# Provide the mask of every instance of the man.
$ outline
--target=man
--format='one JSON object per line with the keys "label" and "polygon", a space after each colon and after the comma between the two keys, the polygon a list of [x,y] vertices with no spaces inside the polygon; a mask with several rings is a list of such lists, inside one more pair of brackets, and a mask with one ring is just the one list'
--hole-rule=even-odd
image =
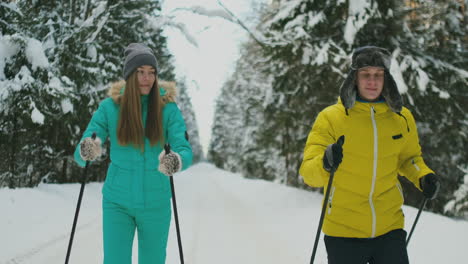
{"label": "man", "polygon": [[[415,121],[410,111],[402,106],[402,99],[390,71],[390,52],[383,48],[367,46],[356,49],[352,57],[351,69],[340,90],[340,97],[337,103],[324,109],[317,117],[307,141],[304,152],[304,159],[299,171],[307,185],[321,187],[327,185],[331,169],[337,169],[333,180],[323,226],[324,238],[330,264],[349,264],[372,263],[381,264],[409,263],[406,249],[404,225],[404,216],[401,208],[403,204],[403,194],[397,176],[402,175],[406,177],[430,199],[435,199],[440,185],[438,178],[423,160]],[[335,143],[342,135],[345,139],[344,145]]]}

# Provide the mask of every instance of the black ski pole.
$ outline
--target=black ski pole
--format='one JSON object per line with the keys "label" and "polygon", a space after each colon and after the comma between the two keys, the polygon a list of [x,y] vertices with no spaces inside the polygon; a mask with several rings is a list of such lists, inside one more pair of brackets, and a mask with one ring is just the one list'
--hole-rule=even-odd
{"label": "black ski pole", "polygon": [[[86,184],[88,167],[90,162],[86,160],[85,171],[84,169],[84,174],[81,185],[79,196],[75,213],[72,229],[70,238],[66,257],[65,264],[68,264],[72,246],[75,231],[79,213],[82,199],[85,185]],[[95,131],[92,135],[92,136],[93,141],[96,137],[96,135]]]}
{"label": "black ski pole", "polygon": [[[184,264],[184,261],[182,244],[180,232],[178,217],[177,205],[176,200],[175,190],[173,178],[173,175],[170,175],[170,179],[171,189],[172,194],[173,208],[175,219],[176,230],[178,242],[179,251],[180,259],[181,264]],[[167,142],[164,147],[166,155],[167,154],[169,154],[171,149],[170,145]]]}
{"label": "black ski pole", "polygon": [[413,224],[410,232],[406,241],[406,246],[408,246],[409,242],[415,228],[419,218],[428,200],[425,196],[419,208],[417,215]]}
{"label": "black ski pole", "polygon": [[[324,219],[325,213],[332,184],[335,172],[337,170],[337,166],[333,164],[332,168],[330,172],[330,175],[324,200],[323,204],[320,218],[319,223],[317,230],[312,254],[310,264],[313,264],[314,262],[315,257],[319,240]],[[337,143],[342,146],[344,143],[344,136],[342,136],[338,139]]]}

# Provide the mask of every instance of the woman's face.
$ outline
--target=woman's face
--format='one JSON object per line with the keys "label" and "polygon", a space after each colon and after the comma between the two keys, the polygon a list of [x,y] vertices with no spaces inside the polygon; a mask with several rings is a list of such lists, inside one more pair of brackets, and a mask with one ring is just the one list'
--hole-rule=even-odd
{"label": "woman's face", "polygon": [[366,67],[358,70],[357,77],[357,82],[358,90],[360,97],[368,101],[373,101],[378,100],[382,92],[384,81],[384,72],[383,68],[377,67]]}
{"label": "woman's face", "polygon": [[151,90],[156,79],[156,73],[155,69],[151,66],[147,65],[143,65],[145,66],[138,67],[136,72],[137,76],[138,83],[141,95],[145,95],[149,94]]}

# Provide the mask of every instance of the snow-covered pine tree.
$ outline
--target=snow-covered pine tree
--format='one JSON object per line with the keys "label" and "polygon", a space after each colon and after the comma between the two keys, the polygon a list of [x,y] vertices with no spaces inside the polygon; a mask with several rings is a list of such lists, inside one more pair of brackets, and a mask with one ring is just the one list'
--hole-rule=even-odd
{"label": "snow-covered pine tree", "polygon": [[[419,135],[424,157],[426,161],[442,179],[442,190],[438,199],[431,202],[431,207],[438,212],[443,212],[444,205],[448,200],[453,198],[453,194],[465,174],[462,169],[468,162],[467,150],[464,146],[468,145],[468,108],[467,102],[468,72],[467,19],[466,2],[456,1],[410,1],[395,15],[403,15],[403,33],[394,39],[401,45],[394,47],[394,70],[401,73],[400,89],[403,88],[405,104],[413,113],[417,121]],[[405,190],[409,201],[419,201],[422,195],[411,186]]]}
{"label": "snow-covered pine tree", "polygon": [[[63,154],[63,150],[57,146],[54,140],[59,136],[67,136],[69,131],[65,130],[59,135],[55,128],[63,122],[62,117],[67,117],[73,109],[70,104],[70,99],[73,85],[69,78],[61,74],[59,69],[53,67],[53,61],[45,51],[49,44],[45,33],[51,28],[52,18],[62,9],[61,5],[54,6],[50,3],[31,3],[27,1],[15,1],[8,3],[1,3],[0,8],[0,13],[5,14],[2,18],[0,40],[1,51],[0,60],[0,80],[2,88],[0,92],[0,137],[2,153],[1,157],[3,161],[0,166],[0,186],[8,186],[12,188],[18,186],[35,186],[42,177],[46,177],[59,172],[52,166],[58,158]],[[30,12],[35,12],[36,16],[32,16]]]}
{"label": "snow-covered pine tree", "polygon": [[266,87],[271,86],[271,78],[263,74],[261,57],[256,53],[261,52],[261,48],[253,40],[243,45],[241,57],[244,59],[238,61],[233,75],[223,86],[220,95],[216,103],[215,113],[209,152],[209,160],[213,161],[216,166],[235,172],[240,172],[247,177],[261,178],[270,180],[274,180],[276,170],[284,168],[283,163],[278,162],[279,152],[261,147],[258,141],[259,121],[264,120],[264,101],[268,96]]}
{"label": "snow-covered pine tree", "polygon": [[[296,178],[306,137],[318,112],[327,106],[336,102],[340,85],[349,68],[350,56],[356,47],[367,45],[383,46],[393,52],[392,73],[396,78],[407,107],[413,111],[418,122],[421,143],[427,163],[443,177],[443,186],[449,182],[451,186],[462,176],[458,166],[466,163],[466,149],[467,128],[466,103],[466,81],[466,4],[461,1],[377,1],[373,0],[351,1],[334,0],[322,1],[289,1],[277,0],[272,2],[257,30],[263,37],[263,52],[249,55],[259,57],[255,59],[241,56],[240,60],[262,61],[267,66],[257,70],[262,72],[266,80],[273,79],[261,94],[266,94],[263,117],[256,125],[257,140],[256,151],[269,153],[273,149],[279,151],[286,162],[282,163],[271,155],[277,163],[286,166],[289,184],[297,185]],[[454,188],[444,189],[441,198],[431,204],[436,211],[440,211]],[[409,203],[414,205],[420,202],[420,193],[410,186]],[[245,115],[240,108],[237,113],[223,112],[221,119],[229,119],[234,114]],[[223,139],[216,139],[226,145],[235,140],[220,134]],[[440,16],[438,10],[449,10],[453,16]],[[222,95],[224,103],[234,99],[227,93]],[[285,176],[279,170],[273,173],[277,180]],[[238,170],[246,170],[245,163],[240,163]],[[264,164],[254,162],[249,167],[258,167]],[[442,46],[445,51],[437,53]],[[241,102],[249,102],[246,97]]]}
{"label": "snow-covered pine tree", "polygon": [[178,92],[177,103],[181,111],[185,121],[187,127],[187,131],[190,143],[192,148],[193,154],[193,164],[204,160],[204,156],[202,148],[200,142],[197,122],[195,113],[194,113],[192,104],[187,90],[186,83],[185,79],[180,79],[177,83],[177,88]]}
{"label": "snow-covered pine tree", "polygon": [[458,188],[453,194],[453,199],[446,204],[444,208],[444,212],[450,215],[463,218],[468,220],[468,166],[459,169],[464,170],[465,176],[464,174],[463,180],[461,184]]}
{"label": "snow-covered pine tree", "polygon": [[239,117],[244,112],[237,111],[236,106],[238,106],[240,102],[237,96],[236,98],[232,79],[228,81],[223,86],[221,90],[221,96],[217,98],[216,102],[214,118],[212,129],[210,145],[208,155],[208,159],[217,166],[234,172],[238,171],[241,167],[240,163],[232,163],[232,159],[239,159],[239,152],[241,149],[235,146],[236,140],[239,140],[239,128],[242,127],[242,121]]}

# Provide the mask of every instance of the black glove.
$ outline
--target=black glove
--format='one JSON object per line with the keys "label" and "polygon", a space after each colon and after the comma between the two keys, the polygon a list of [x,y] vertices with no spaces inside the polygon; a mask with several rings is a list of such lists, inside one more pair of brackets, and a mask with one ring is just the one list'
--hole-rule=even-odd
{"label": "black glove", "polygon": [[338,138],[337,143],[331,144],[326,148],[323,158],[323,166],[326,171],[330,172],[333,168],[336,170],[342,161],[343,155],[343,150],[342,145],[343,147],[345,137],[343,135]]}
{"label": "black glove", "polygon": [[435,198],[436,198],[437,195],[440,188],[440,183],[438,178],[435,174],[431,173],[429,173],[421,178],[420,180],[420,184],[423,191],[424,196],[429,199],[431,200]]}

